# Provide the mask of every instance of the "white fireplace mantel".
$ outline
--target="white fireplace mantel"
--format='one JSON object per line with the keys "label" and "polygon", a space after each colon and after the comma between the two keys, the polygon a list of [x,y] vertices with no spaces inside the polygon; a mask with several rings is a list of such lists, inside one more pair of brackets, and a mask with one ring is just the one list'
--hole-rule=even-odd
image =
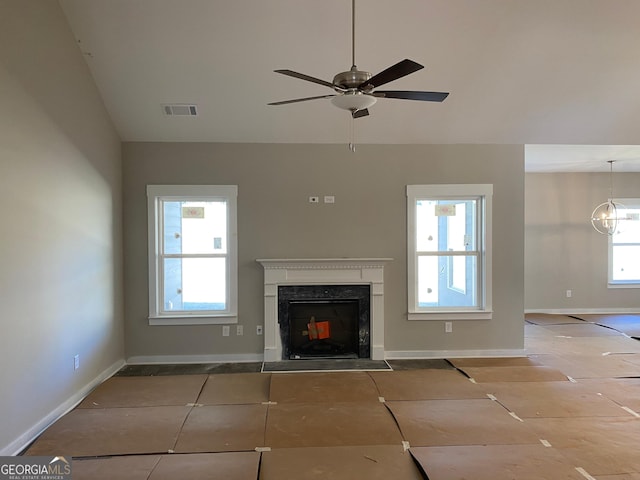
{"label": "white fireplace mantel", "polygon": [[324,259],[257,259],[264,269],[264,360],[270,362],[282,360],[282,348],[280,330],[278,323],[278,286],[283,285],[370,285],[370,357],[374,360],[384,360],[384,265],[392,258],[326,258]]}

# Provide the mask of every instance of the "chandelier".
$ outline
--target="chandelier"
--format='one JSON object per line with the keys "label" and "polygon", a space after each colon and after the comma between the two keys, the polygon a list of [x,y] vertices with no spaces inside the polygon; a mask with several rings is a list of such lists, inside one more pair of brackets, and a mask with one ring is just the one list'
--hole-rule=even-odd
{"label": "chandelier", "polygon": [[621,219],[619,216],[619,210],[624,209],[624,205],[613,201],[613,166],[614,160],[608,160],[610,167],[610,192],[609,199],[596,207],[591,215],[591,223],[593,227],[598,233],[611,236],[617,231]]}

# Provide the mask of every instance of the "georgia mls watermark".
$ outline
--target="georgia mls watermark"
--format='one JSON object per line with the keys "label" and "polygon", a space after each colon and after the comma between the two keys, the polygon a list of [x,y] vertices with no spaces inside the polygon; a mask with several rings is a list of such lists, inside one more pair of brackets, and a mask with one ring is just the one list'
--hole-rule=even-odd
{"label": "georgia mls watermark", "polygon": [[0,459],[0,480],[72,480],[72,472],[71,457],[55,456],[2,456]]}

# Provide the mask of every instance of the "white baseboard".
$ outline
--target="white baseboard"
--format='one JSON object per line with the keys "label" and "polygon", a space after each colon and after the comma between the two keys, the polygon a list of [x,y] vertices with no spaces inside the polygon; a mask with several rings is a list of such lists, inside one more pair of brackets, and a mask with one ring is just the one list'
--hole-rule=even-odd
{"label": "white baseboard", "polygon": [[435,359],[458,358],[483,358],[506,357],[526,357],[525,349],[499,349],[495,350],[448,350],[408,351],[385,351],[385,360],[418,359]]}
{"label": "white baseboard", "polygon": [[573,315],[578,314],[640,314],[640,308],[618,308],[608,307],[606,308],[573,308],[551,309],[525,309],[525,314],[530,313],[553,314]]}
{"label": "white baseboard", "polygon": [[19,454],[47,428],[57,420],[70,411],[76,406],[98,385],[115,374],[125,365],[125,361],[121,359],[115,362],[64,402],[52,411],[12,442],[5,447],[0,449],[0,456],[14,456]]}
{"label": "white baseboard", "polygon": [[235,363],[258,362],[262,362],[264,354],[248,354],[226,354],[204,355],[161,355],[139,356],[134,356],[127,358],[127,365],[156,364],[190,364],[213,363]]}

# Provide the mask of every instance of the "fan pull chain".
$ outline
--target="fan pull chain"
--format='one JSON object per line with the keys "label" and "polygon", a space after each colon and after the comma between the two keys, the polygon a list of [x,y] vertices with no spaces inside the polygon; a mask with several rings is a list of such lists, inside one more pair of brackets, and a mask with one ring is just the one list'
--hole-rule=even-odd
{"label": "fan pull chain", "polygon": [[354,120],[353,116],[350,120],[349,133],[349,150],[354,153],[355,153],[356,149],[355,140],[355,127]]}

